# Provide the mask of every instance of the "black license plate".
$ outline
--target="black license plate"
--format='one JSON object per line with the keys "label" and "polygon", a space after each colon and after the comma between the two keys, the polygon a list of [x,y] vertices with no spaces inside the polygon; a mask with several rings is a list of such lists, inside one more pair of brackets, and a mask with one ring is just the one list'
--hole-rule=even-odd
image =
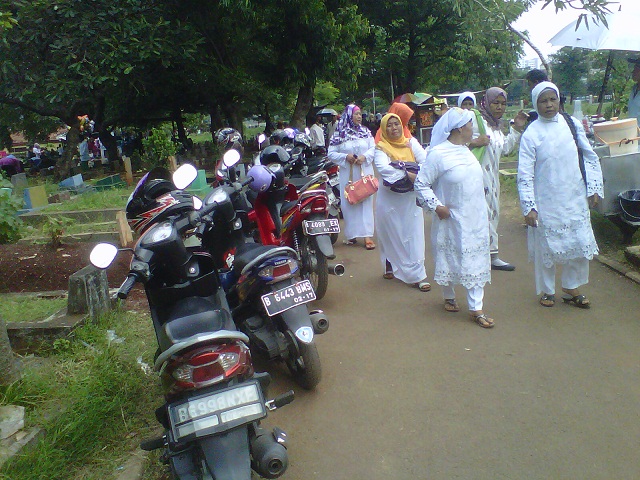
{"label": "black license plate", "polygon": [[305,233],[308,235],[316,235],[327,234],[340,233],[339,220],[336,218],[326,218],[328,219],[316,220],[308,220],[303,222],[304,226]]}
{"label": "black license plate", "polygon": [[316,295],[309,280],[304,280],[276,291],[266,294],[261,297],[262,302],[269,316],[274,316],[298,305],[307,303],[316,299]]}

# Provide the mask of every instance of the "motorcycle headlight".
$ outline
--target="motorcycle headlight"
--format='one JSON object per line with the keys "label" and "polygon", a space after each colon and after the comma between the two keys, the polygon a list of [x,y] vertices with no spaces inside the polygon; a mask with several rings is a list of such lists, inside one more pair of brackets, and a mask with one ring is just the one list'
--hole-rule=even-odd
{"label": "motorcycle headlight", "polygon": [[166,221],[168,222],[163,222],[154,226],[146,232],[141,240],[141,245],[152,245],[163,241],[170,237],[174,229],[173,223]]}

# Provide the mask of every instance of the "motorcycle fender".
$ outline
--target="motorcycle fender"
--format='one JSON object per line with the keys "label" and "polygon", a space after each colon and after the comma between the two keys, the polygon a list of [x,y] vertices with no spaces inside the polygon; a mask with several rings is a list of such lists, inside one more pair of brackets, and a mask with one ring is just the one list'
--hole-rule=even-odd
{"label": "motorcycle fender", "polygon": [[329,259],[334,259],[335,255],[331,241],[330,235],[318,235],[314,237],[317,245],[322,254]]}
{"label": "motorcycle fender", "polygon": [[308,309],[306,305],[298,305],[280,314],[285,324],[287,329],[294,333],[297,339],[304,343],[313,343],[314,333]]}
{"label": "motorcycle fender", "polygon": [[208,468],[213,477],[217,479],[242,480],[251,480],[251,469],[248,427],[245,425],[221,434],[208,437],[198,440],[198,443],[201,449]]}

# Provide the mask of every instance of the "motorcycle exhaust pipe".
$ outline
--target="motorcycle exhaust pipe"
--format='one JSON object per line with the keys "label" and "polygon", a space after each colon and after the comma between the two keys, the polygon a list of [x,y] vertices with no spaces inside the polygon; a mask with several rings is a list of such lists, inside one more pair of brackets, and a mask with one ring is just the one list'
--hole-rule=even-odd
{"label": "motorcycle exhaust pipe", "polygon": [[309,314],[313,329],[315,334],[322,334],[326,332],[329,328],[329,324],[328,320],[326,316],[322,310],[316,310],[309,312]]}
{"label": "motorcycle exhaust pipe", "polygon": [[288,466],[288,454],[285,446],[286,440],[280,435],[285,433],[278,429],[271,432],[265,432],[253,438],[250,445],[251,449],[252,463],[252,469],[262,477],[272,479],[280,477],[286,470]]}
{"label": "motorcycle exhaust pipe", "polygon": [[345,268],[343,264],[337,263],[332,263],[328,264],[328,273],[333,275],[340,276],[344,275],[345,272]]}

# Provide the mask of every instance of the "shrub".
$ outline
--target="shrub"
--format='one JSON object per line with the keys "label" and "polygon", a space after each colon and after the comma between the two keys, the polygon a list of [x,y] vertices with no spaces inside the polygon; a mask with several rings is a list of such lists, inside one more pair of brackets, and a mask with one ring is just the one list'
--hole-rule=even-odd
{"label": "shrub", "polygon": [[[0,244],[16,242],[20,237],[19,231],[23,221],[18,218],[17,213],[22,206],[22,202],[5,191],[0,191]],[[7,181],[4,177],[0,176],[0,187],[11,187],[11,183]]]}
{"label": "shrub", "polygon": [[43,232],[50,240],[50,244],[52,248],[57,248],[61,245],[61,241],[66,229],[75,222],[67,217],[56,217],[48,215],[43,226]]}
{"label": "shrub", "polygon": [[144,149],[144,155],[143,160],[146,168],[150,169],[158,166],[163,167],[167,167],[168,163],[168,157],[176,155],[176,145],[172,142],[170,137],[162,130],[153,128],[148,136],[144,139],[142,141]]}

